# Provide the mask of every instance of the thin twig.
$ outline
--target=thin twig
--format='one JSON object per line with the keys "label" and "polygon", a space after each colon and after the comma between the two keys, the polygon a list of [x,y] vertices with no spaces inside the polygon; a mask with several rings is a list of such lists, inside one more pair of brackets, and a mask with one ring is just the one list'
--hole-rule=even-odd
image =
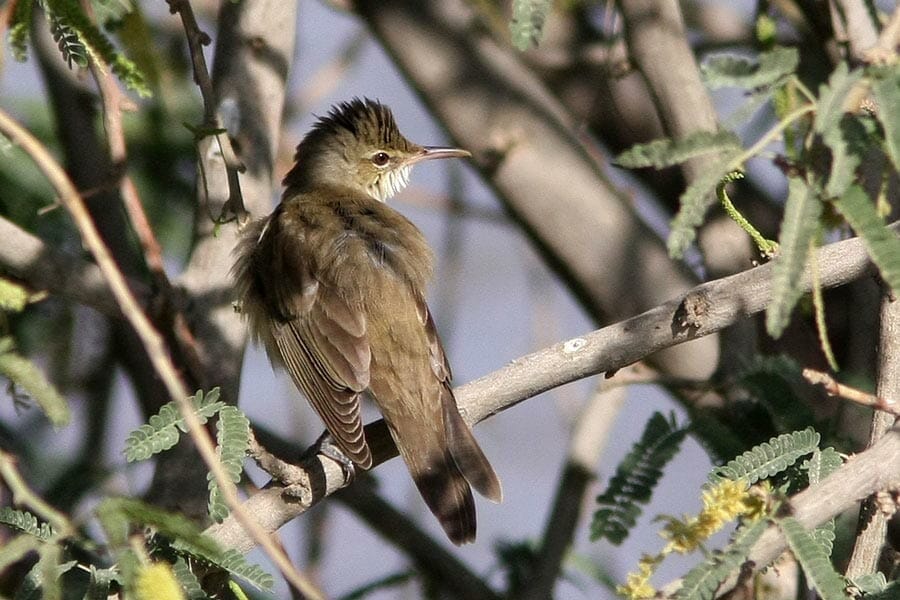
{"label": "thin twig", "polygon": [[[172,14],[179,14],[186,34],[195,81],[200,89],[204,108],[203,126],[195,133],[202,137],[212,135],[218,144],[228,175],[229,197],[221,216],[225,217],[229,209],[237,218],[239,223],[245,222],[250,216],[245,207],[238,177],[238,172],[244,172],[245,168],[233,149],[230,138],[222,126],[222,122],[216,110],[217,106],[213,84],[202,48],[211,42],[209,35],[200,29],[189,0],[167,0]],[[204,162],[200,160],[201,170]]]}
{"label": "thin twig", "polygon": [[289,581],[310,598],[322,598],[322,594],[301,575],[250,515],[238,499],[236,488],[219,461],[208,431],[202,426],[189,401],[189,392],[177,372],[162,337],[143,312],[100,235],[77,190],[64,171],[44,146],[5,112],[0,109],[0,131],[21,147],[32,159],[56,191],[62,203],[70,213],[85,243],[97,262],[125,316],[141,340],[153,367],[162,381],[170,397],[175,400],[202,457],[218,483],[225,501],[237,519],[259,545],[260,544]]}
{"label": "thin twig", "polygon": [[900,405],[895,404],[892,400],[887,400],[878,396],[839,382],[827,373],[810,368],[805,368],[802,372],[803,377],[812,384],[822,386],[829,396],[836,396],[864,406],[871,407],[900,417]]}
{"label": "thin twig", "polygon": [[[196,343],[185,316],[175,300],[172,285],[165,270],[163,252],[144,209],[136,186],[127,169],[128,162],[127,147],[122,120],[123,108],[131,108],[131,102],[120,90],[108,65],[97,64],[95,56],[91,55],[90,69],[97,84],[101,100],[104,128],[113,168],[117,176],[121,198],[132,228],[140,243],[144,260],[156,285],[156,292],[163,298],[165,307],[171,312],[172,334],[195,381],[200,383],[202,387],[207,387]],[[83,2],[86,11],[91,11],[90,3]]]}

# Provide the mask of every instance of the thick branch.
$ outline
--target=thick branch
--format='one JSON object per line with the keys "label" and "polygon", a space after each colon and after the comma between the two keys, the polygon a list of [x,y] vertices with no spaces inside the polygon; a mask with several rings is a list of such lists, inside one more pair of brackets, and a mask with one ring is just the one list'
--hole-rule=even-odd
{"label": "thick branch", "polygon": [[[476,423],[552,388],[595,374],[620,369],[662,349],[714,333],[741,319],[764,310],[771,297],[771,263],[738,274],[697,286],[683,297],[668,302],[632,318],[519,358],[503,368],[455,390],[460,410],[469,423]],[[307,490],[302,499],[285,497],[282,486],[274,483],[246,501],[245,505],[267,531],[273,531],[348,483],[339,465],[330,459],[318,455],[305,462]],[[831,288],[846,284],[869,273],[873,267],[860,239],[851,239],[826,246],[817,251],[821,286]],[[378,421],[365,428],[376,466],[397,454],[383,421]],[[228,519],[207,532],[224,545],[246,551],[253,547],[253,542],[234,519]],[[878,489],[887,472],[874,467],[866,476],[872,479],[864,489]],[[812,289],[807,275],[800,284],[805,291]],[[900,451],[899,434],[895,440]]]}

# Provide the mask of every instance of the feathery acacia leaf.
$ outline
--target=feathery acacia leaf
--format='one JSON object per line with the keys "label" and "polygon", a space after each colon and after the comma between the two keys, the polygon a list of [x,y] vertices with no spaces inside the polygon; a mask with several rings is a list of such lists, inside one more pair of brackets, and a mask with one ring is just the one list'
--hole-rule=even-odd
{"label": "feathery acacia leaf", "polygon": [[[250,424],[246,416],[236,407],[228,405],[219,410],[219,419],[217,423],[217,444],[220,462],[232,482],[239,483],[243,470],[243,462],[249,448],[250,434]],[[209,499],[208,508],[210,516],[217,522],[221,522],[228,514],[229,510],[221,495],[221,491],[215,477],[209,472],[208,477]]]}
{"label": "feathery acacia leaf", "polygon": [[742,479],[751,485],[759,480],[768,478],[783,471],[793,464],[801,457],[811,453],[819,447],[820,435],[810,426],[804,430],[781,435],[771,439],[767,442],[758,445],[713,471],[709,479],[713,483],[723,478],[734,480]]}
{"label": "feathery acacia leaf", "polygon": [[79,40],[78,33],[64,21],[51,14],[48,15],[51,34],[63,58],[66,62],[69,68],[72,69],[74,65],[80,68],[84,68],[88,66],[88,52],[83,43]]}
{"label": "feathery acacia leaf", "polygon": [[29,512],[15,509],[8,507],[2,507],[0,510],[0,524],[13,528],[23,533],[33,536],[43,542],[49,542],[55,533],[51,525],[44,522],[39,522],[36,516]]}
{"label": "feathery acacia leaf", "polygon": [[604,538],[617,545],[622,543],[642,512],[640,505],[648,502],[665,466],[677,452],[687,432],[686,428],[678,426],[673,418],[667,419],[657,411],[649,420],[640,439],[619,465],[605,492],[597,497],[597,503],[602,506],[596,510],[591,525],[591,540]]}
{"label": "feathery acacia leaf", "polygon": [[878,268],[881,275],[895,293],[900,293],[900,239],[894,231],[886,227],[883,218],[879,215],[875,205],[861,186],[855,184],[848,187],[845,192],[834,204],[854,230],[862,239],[871,258]]}
{"label": "feathery acacia leaf", "polygon": [[[131,462],[145,460],[160,452],[170,449],[177,443],[180,437],[179,431],[187,432],[187,427],[175,401],[171,401],[161,407],[156,415],[151,416],[148,423],[131,432],[126,440],[124,450],[126,461]],[[219,400],[219,389],[217,386],[204,395],[203,390],[198,390],[191,400],[196,415],[202,424],[224,407],[225,403]]]}
{"label": "feathery acacia leaf", "polygon": [[142,97],[148,97],[152,95],[143,74],[134,63],[117,50],[109,39],[87,16],[77,0],[44,0],[45,6],[49,16],[67,29],[74,32],[80,45],[84,47],[86,54],[102,65],[107,65],[126,87]]}
{"label": "feathery acacia leaf", "polygon": [[617,156],[614,163],[625,168],[635,168],[654,167],[658,169],[682,163],[698,156],[715,152],[740,150],[741,146],[739,138],[732,131],[721,131],[715,132],[699,131],[691,134],[680,140],[675,140],[668,138],[658,139],[647,143],[635,145]]}
{"label": "feathery acacia leaf", "polygon": [[799,62],[799,54],[796,48],[776,47],[769,51],[761,53],[755,60],[729,55],[714,56],[706,60],[701,67],[701,74],[706,85],[711,89],[716,89],[724,87],[736,87],[746,89],[753,89],[778,83],[786,76],[794,72]]}
{"label": "feathery acacia leaf", "polygon": [[790,548],[800,564],[809,583],[816,589],[823,600],[845,600],[845,580],[834,570],[824,546],[793,517],[787,517],[777,521],[784,534]]}
{"label": "feathery acacia leaf", "polygon": [[811,457],[802,463],[801,467],[807,471],[808,481],[811,486],[819,483],[838,469],[843,464],[843,460],[840,454],[831,446],[821,450],[818,449],[814,450]]}
{"label": "feathery acacia leaf", "polygon": [[830,149],[832,158],[825,193],[826,198],[833,198],[841,196],[855,179],[857,167],[861,164],[869,150],[872,140],[876,133],[874,123],[870,118],[863,119],[849,115],[844,115],[835,126],[828,128],[822,135],[823,142]]}
{"label": "feathery acacia leaf", "polygon": [[876,115],[884,130],[887,152],[893,163],[894,169],[900,171],[900,64],[896,63],[891,66],[873,70],[872,93],[878,107]]}
{"label": "feathery acacia leaf", "polygon": [[801,277],[806,265],[811,242],[820,228],[819,219],[822,212],[822,202],[816,197],[812,188],[801,179],[792,176],[789,180],[789,190],[779,240],[779,253],[775,260],[772,278],[772,300],[766,311],[766,330],[773,338],[778,338],[789,322],[791,313],[802,294],[800,287]]}
{"label": "feathery acacia leaf", "polygon": [[182,557],[178,557],[172,566],[172,571],[175,577],[184,591],[187,600],[204,600],[208,597],[202,588],[200,582],[189,566],[187,561]]}
{"label": "feathery acacia leaf", "polygon": [[553,4],[551,0],[513,0],[513,14],[510,23],[510,30],[513,43],[518,50],[523,51],[527,50],[538,45],[543,36],[545,22]]}
{"label": "feathery acacia leaf", "polygon": [[751,524],[742,526],[736,531],[727,547],[720,551],[713,552],[707,560],[693,568],[685,575],[681,588],[676,592],[675,597],[680,600],[712,600],[720,584],[745,561],[751,548],[761,536],[768,525],[767,519],[761,519]]}
{"label": "feathery acacia leaf", "polygon": [[846,62],[840,62],[829,78],[828,83],[821,86],[818,98],[814,122],[814,128],[816,132],[821,134],[837,126],[845,112],[845,102],[850,89],[862,78],[863,72],[860,68],[850,72]]}

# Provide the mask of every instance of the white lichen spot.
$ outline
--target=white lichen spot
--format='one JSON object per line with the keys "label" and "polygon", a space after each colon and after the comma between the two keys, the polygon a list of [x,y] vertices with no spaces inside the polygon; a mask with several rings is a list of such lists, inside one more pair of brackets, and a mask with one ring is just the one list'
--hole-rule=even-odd
{"label": "white lichen spot", "polygon": [[563,348],[564,353],[573,353],[578,351],[586,346],[588,342],[585,338],[578,337],[580,338],[574,338],[569,340],[564,343]]}

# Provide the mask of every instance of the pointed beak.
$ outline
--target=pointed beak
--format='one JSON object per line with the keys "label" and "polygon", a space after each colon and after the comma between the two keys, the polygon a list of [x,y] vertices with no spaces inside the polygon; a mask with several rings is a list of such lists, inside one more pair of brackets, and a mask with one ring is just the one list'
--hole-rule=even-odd
{"label": "pointed beak", "polygon": [[463,158],[472,156],[470,152],[462,149],[449,147],[424,147],[419,152],[409,157],[405,164],[410,165],[426,160],[450,158]]}

